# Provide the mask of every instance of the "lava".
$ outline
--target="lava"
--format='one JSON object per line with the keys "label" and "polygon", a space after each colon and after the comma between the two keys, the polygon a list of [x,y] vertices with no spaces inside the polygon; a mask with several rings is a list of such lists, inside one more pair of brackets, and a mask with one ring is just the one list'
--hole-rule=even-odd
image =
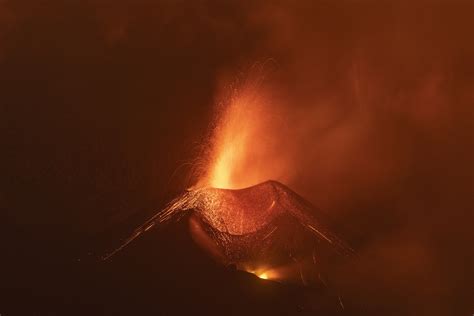
{"label": "lava", "polygon": [[262,77],[257,75],[257,80],[249,80],[239,89],[234,91],[225,107],[221,106],[221,111],[211,137],[207,168],[196,185],[187,190],[135,231],[119,248],[106,257],[110,257],[142,234],[158,224],[180,219],[189,214],[190,231],[196,243],[224,265],[232,265],[238,269],[250,272],[263,279],[291,279],[292,274],[303,283],[307,283],[316,265],[315,256],[326,249],[343,256],[351,255],[354,251],[335,232],[326,215],[282,183],[275,181],[267,181],[270,174],[275,171],[274,165],[261,157],[268,154],[264,139],[269,139],[265,133],[267,124],[264,115],[268,105],[260,90]]}
{"label": "lava", "polygon": [[209,187],[229,189],[238,189],[252,186],[270,179],[282,179],[286,165],[283,161],[284,154],[276,137],[274,131],[281,127],[282,119],[278,116],[279,111],[278,102],[266,83],[266,77],[268,73],[266,64],[261,65],[257,64],[250,70],[250,74],[228,87],[224,96],[216,108],[216,116],[207,145],[207,150],[203,158],[205,167],[197,182],[197,187]]}
{"label": "lava", "polygon": [[268,279],[268,275],[266,273],[262,273],[262,274],[257,275],[258,277],[265,280]]}
{"label": "lava", "polygon": [[187,191],[171,203],[162,211],[158,213],[143,225],[136,229],[126,243],[128,243],[157,224],[165,222],[173,218],[179,218],[183,216],[185,211],[195,211],[199,218],[220,232],[235,236],[251,234],[261,230],[270,222],[283,215],[288,214],[298,221],[308,230],[312,232],[322,241],[328,243],[341,253],[350,253],[351,249],[341,240],[330,232],[326,224],[326,220],[306,201],[286,186],[276,181],[269,181],[247,188],[238,190],[213,188],[211,187]]}
{"label": "lava", "polygon": [[258,265],[271,267],[286,266],[290,263],[294,264],[300,275],[304,258],[313,258],[315,252],[324,247],[344,257],[353,254],[352,248],[333,232],[333,228],[324,214],[286,186],[276,181],[267,181],[248,188],[235,190],[231,189],[221,189],[210,187],[188,190],[172,202],[162,211],[134,231],[124,244],[109,256],[121,249],[143,233],[158,224],[180,219],[187,214],[192,216],[191,232],[196,242],[225,265],[235,265],[239,270],[252,271],[258,269]]}

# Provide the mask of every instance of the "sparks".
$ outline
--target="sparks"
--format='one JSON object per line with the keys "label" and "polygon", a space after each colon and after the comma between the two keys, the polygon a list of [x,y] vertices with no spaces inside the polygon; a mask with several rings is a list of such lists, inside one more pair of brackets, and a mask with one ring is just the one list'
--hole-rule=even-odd
{"label": "sparks", "polygon": [[[208,145],[207,157],[202,157],[205,161],[206,168],[198,184],[202,186],[210,186],[215,188],[236,189],[248,187],[272,178],[277,174],[281,174],[278,159],[280,150],[270,135],[278,126],[276,102],[271,101],[271,94],[265,85],[265,65],[256,65],[252,69],[250,74],[227,89],[228,94],[223,97],[216,110],[217,115]],[[272,157],[272,164],[267,162]]]}
{"label": "sparks", "polygon": [[[266,148],[268,140],[265,119],[265,100],[259,91],[260,79],[245,84],[241,89],[235,90],[227,105],[221,111],[213,132],[204,171],[196,184],[179,196],[144,224],[136,229],[122,245],[104,258],[107,259],[154,226],[182,218],[186,214],[192,214],[190,220],[190,230],[195,241],[224,264],[236,266],[240,270],[249,272],[261,279],[280,279],[289,274],[267,269],[289,258],[295,260],[293,253],[299,252],[302,256],[307,253],[313,255],[315,241],[329,244],[330,248],[343,255],[352,254],[352,249],[333,233],[320,212],[296,193],[280,182],[266,180],[273,174],[278,174],[276,167],[280,150],[270,156]],[[256,261],[265,265],[266,269],[250,270],[248,266],[252,266]],[[300,265],[293,270],[298,272],[299,279],[305,283]],[[268,157],[272,158],[272,164],[268,164]]]}

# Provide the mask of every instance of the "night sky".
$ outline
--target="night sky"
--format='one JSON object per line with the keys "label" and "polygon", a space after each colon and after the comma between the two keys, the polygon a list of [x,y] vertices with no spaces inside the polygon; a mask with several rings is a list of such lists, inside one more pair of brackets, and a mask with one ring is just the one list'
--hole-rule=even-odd
{"label": "night sky", "polygon": [[232,83],[245,76],[256,63],[272,62],[268,85],[274,100],[265,116],[282,125],[269,125],[264,142],[271,142],[273,150],[259,151],[258,169],[277,160],[285,166],[268,176],[283,183],[334,216],[358,251],[359,258],[341,269],[337,282],[356,311],[337,311],[346,315],[471,315],[474,311],[473,213],[474,181],[474,1],[286,1],[34,0],[0,0],[0,126],[2,182],[0,193],[0,315],[89,315],[260,314],[305,314],[299,302],[302,290],[265,281],[218,266],[194,245],[183,223],[150,232],[107,263],[97,259],[194,181],[193,167],[209,137],[217,103]]}

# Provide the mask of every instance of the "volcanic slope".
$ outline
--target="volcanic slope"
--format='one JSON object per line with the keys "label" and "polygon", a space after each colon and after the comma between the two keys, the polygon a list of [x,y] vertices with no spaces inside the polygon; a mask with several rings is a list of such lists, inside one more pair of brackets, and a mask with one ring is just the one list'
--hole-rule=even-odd
{"label": "volcanic slope", "polygon": [[276,181],[271,180],[247,188],[236,190],[207,187],[188,190],[174,200],[163,210],[159,212],[144,224],[136,229],[128,239],[117,249],[104,258],[108,258],[123,248],[136,238],[157,224],[162,224],[172,220],[178,220],[191,211],[194,221],[190,229],[200,233],[204,233],[214,244],[221,260],[226,264],[234,264],[238,269],[249,270],[253,266],[282,263],[289,258],[300,266],[310,257],[314,264],[321,258],[321,253],[327,251],[344,256],[350,256],[353,252],[352,248],[337,235],[324,213],[316,208],[288,187]]}

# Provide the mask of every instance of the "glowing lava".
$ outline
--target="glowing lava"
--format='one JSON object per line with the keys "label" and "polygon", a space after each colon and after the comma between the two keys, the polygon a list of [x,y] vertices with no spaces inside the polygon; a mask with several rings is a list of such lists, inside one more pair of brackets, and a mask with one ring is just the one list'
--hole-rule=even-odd
{"label": "glowing lava", "polygon": [[[312,271],[318,266],[314,257],[327,249],[332,253],[344,256],[351,255],[353,251],[345,242],[334,233],[324,214],[283,184],[275,181],[267,181],[251,187],[237,190],[211,188],[211,187],[189,190],[169,204],[167,208],[157,214],[134,232],[131,236],[116,252],[155,225],[181,218],[186,214],[190,215],[190,231],[195,242],[224,265],[234,265],[237,269],[250,272],[262,278],[273,279],[275,275],[279,280],[296,280],[305,284],[309,281]],[[269,269],[275,272],[270,276]]]}
{"label": "glowing lava", "polygon": [[212,148],[208,173],[204,180],[208,186],[219,188],[235,188],[243,186],[242,181],[242,177],[239,177],[239,169],[245,165],[252,149],[252,142],[258,133],[259,121],[257,113],[262,105],[263,99],[253,91],[252,87],[248,87],[230,98],[230,102],[223,108],[217,123],[211,143]]}
{"label": "glowing lava", "polygon": [[245,107],[241,106],[239,101],[235,100],[221,119],[221,126],[217,128],[214,143],[214,151],[211,162],[209,178],[209,186],[217,188],[232,188],[236,185],[232,178],[235,178],[235,166],[241,164],[246,152],[248,145],[251,126],[246,118],[245,112]]}
{"label": "glowing lava", "polygon": [[276,103],[271,101],[270,95],[263,84],[263,74],[258,73],[232,89],[230,95],[226,97],[225,101],[217,106],[217,115],[210,139],[206,160],[206,169],[198,183],[197,187],[204,187],[208,186],[216,188],[236,189],[248,187],[265,181],[269,179],[280,178],[282,165],[281,158],[283,156],[275,138],[271,136],[278,127],[279,118]]}
{"label": "glowing lava", "polygon": [[117,249],[106,257],[107,258],[124,247],[136,238],[157,224],[179,219],[186,214],[190,215],[189,227],[194,240],[210,254],[225,265],[233,265],[238,269],[250,272],[262,279],[290,279],[292,275],[305,284],[309,279],[315,264],[315,251],[326,248],[339,254],[347,255],[352,253],[352,249],[334,233],[323,213],[286,186],[276,181],[265,181],[278,171],[278,159],[281,148],[273,152],[271,138],[268,137],[267,105],[263,96],[259,91],[259,80],[246,84],[230,98],[230,102],[225,107],[221,106],[221,111],[211,139],[207,168],[198,183],[171,202],[167,207],[134,231],[132,235]]}

